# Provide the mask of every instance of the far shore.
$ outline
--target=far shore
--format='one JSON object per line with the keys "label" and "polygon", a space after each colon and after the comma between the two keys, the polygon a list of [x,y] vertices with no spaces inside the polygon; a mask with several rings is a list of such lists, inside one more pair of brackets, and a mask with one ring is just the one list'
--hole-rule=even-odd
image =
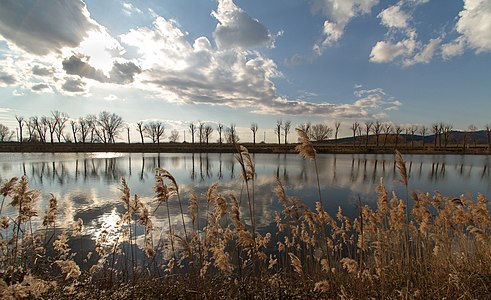
{"label": "far shore", "polygon": [[[8,142],[0,142],[0,152],[29,153],[41,153],[45,152],[52,153],[103,152],[146,153],[233,153],[237,152],[237,145],[224,143],[223,144],[215,143],[144,143],[112,143],[108,144],[100,143],[30,143]],[[433,147],[433,145],[417,146],[412,147],[409,145],[398,145],[397,149],[403,153],[410,154],[474,154],[487,155],[491,154],[491,150],[485,145],[469,145],[465,149],[461,146],[457,145],[450,145],[446,147]],[[387,146],[365,145],[356,145],[345,143],[336,144],[332,143],[314,143],[314,147],[318,153],[323,154],[327,153],[350,154],[364,153],[371,154],[393,154],[396,148],[394,145]],[[295,149],[296,143],[283,144],[267,143],[239,143],[247,148],[250,153],[296,153]]]}

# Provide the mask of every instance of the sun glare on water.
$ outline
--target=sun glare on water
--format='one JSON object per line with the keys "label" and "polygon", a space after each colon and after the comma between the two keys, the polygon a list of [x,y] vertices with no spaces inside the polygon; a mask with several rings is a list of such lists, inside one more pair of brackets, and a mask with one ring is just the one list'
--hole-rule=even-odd
{"label": "sun glare on water", "polygon": [[123,155],[122,153],[110,152],[102,152],[98,153],[92,153],[90,154],[91,158],[100,159],[115,158],[122,157]]}

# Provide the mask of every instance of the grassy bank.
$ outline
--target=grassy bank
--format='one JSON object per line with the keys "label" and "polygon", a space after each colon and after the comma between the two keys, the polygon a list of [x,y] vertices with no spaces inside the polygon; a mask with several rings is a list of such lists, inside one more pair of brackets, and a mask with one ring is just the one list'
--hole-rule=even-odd
{"label": "grassy bank", "polygon": [[[23,152],[27,153],[34,152],[111,152],[134,153],[233,153],[237,152],[237,146],[232,144],[204,143],[162,143],[158,144],[148,143],[144,144],[138,143],[116,143],[112,144],[96,143],[28,143],[6,142],[0,142],[0,152]],[[401,152],[411,154],[491,154],[491,152],[486,145],[477,145],[464,149],[458,145],[450,145],[446,147],[434,147],[426,145],[425,147],[398,146],[398,148]],[[341,154],[364,153],[371,153],[390,154],[394,153],[394,146],[378,147],[374,145],[352,147],[354,146],[350,143],[342,143],[338,144],[326,143],[314,143],[317,153],[337,153]],[[295,148],[299,143],[284,144],[264,143],[251,144],[242,143],[252,153],[295,153]]]}
{"label": "grassy bank", "polygon": [[[35,298],[50,299],[149,299],[153,298],[184,299],[349,299],[491,299],[491,216],[486,198],[482,194],[475,199],[446,197],[440,194],[411,193],[404,161],[400,154],[396,154],[396,164],[407,193],[399,196],[386,190],[382,179],[376,191],[378,195],[375,207],[360,204],[358,216],[353,219],[344,216],[341,209],[335,214],[330,214],[323,209],[330,196],[321,194],[319,181],[318,200],[312,208],[298,198],[290,196],[280,180],[271,189],[282,208],[274,213],[271,226],[260,230],[256,227],[254,194],[255,180],[254,163],[246,148],[242,147],[236,157],[242,169],[243,182],[236,192],[223,194],[219,183],[212,184],[206,194],[185,196],[180,193],[179,184],[168,170],[156,169],[153,201],[167,213],[165,224],[156,224],[153,209],[130,190],[125,179],[121,180],[120,194],[113,197],[126,207],[114,228],[102,228],[95,241],[95,247],[86,251],[73,251],[74,244],[81,245],[86,232],[80,219],[61,229],[57,219],[58,200],[52,195],[44,211],[35,211],[39,193],[29,189],[27,177],[15,178],[3,183],[0,191],[2,198],[0,239],[0,294],[7,299]],[[316,153],[312,144],[305,138],[296,150],[316,165]],[[180,214],[171,216],[167,207],[170,201],[180,204]],[[6,206],[12,206],[17,213],[8,217],[2,214]]]}

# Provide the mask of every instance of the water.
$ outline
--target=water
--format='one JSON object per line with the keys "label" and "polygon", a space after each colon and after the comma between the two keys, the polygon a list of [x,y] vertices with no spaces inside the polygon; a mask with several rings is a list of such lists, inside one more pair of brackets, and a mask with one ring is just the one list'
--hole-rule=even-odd
{"label": "water", "polygon": [[[85,225],[85,234],[93,241],[102,227],[114,226],[125,209],[120,198],[121,177],[125,177],[131,190],[131,194],[137,194],[153,213],[154,225],[158,230],[167,230],[167,213],[163,206],[158,207],[153,197],[154,171],[159,166],[170,171],[177,181],[185,207],[192,191],[203,200],[208,187],[215,182],[219,182],[218,192],[227,197],[232,193],[240,200],[243,214],[248,217],[247,196],[239,165],[232,154],[199,154],[75,153],[0,153],[0,178],[2,182],[16,176],[27,175],[31,189],[38,189],[42,193],[36,207],[41,218],[47,209],[50,192],[58,198],[58,211],[57,226],[68,228],[73,221],[81,218]],[[400,182],[400,177],[394,163],[394,155],[336,154],[318,155],[318,167],[322,196],[326,209],[333,215],[341,206],[345,215],[356,217],[358,203],[374,206],[376,201],[375,188],[383,177],[388,190],[394,190],[402,198],[405,194],[405,189]],[[491,196],[490,156],[481,155],[472,156],[454,155],[404,155],[410,177],[409,184],[410,190],[433,193],[437,191],[448,196],[457,197],[462,194],[475,199],[478,193]],[[278,177],[284,185],[287,195],[301,198],[312,208],[318,200],[317,181],[314,163],[296,155],[278,154],[254,154],[253,158],[256,169],[256,178],[254,182],[254,192],[257,226],[264,229],[273,224],[274,211],[282,209],[273,191]],[[173,222],[179,232],[180,218],[178,200],[174,198],[169,201]],[[2,214],[16,216],[16,212],[6,203]],[[206,209],[200,209],[201,224],[205,223]],[[40,226],[40,218],[34,223]]]}

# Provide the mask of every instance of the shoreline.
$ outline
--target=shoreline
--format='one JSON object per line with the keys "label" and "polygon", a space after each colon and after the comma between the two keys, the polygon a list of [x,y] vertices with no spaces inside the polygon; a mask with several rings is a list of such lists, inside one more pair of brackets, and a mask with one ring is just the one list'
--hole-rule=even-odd
{"label": "shoreline", "polygon": [[[0,144],[0,153],[69,153],[92,152],[110,152],[133,153],[237,153],[237,146],[232,144],[224,144],[212,143],[206,144],[194,143],[163,143],[157,144],[147,143],[143,144],[139,143],[116,143],[112,144],[96,143],[30,143],[4,142]],[[319,154],[393,154],[396,149],[393,145],[385,147],[377,147],[374,145],[355,147],[351,144],[314,143],[314,147]],[[491,154],[491,150],[487,149],[487,145],[479,145],[466,148],[464,152],[462,147],[453,145],[445,148],[441,147],[434,148],[433,146],[419,147],[404,146],[397,148],[402,154],[454,154],[487,155]],[[297,143],[286,144],[262,143],[239,143],[247,148],[250,153],[260,153],[281,154],[296,153],[295,148]]]}

